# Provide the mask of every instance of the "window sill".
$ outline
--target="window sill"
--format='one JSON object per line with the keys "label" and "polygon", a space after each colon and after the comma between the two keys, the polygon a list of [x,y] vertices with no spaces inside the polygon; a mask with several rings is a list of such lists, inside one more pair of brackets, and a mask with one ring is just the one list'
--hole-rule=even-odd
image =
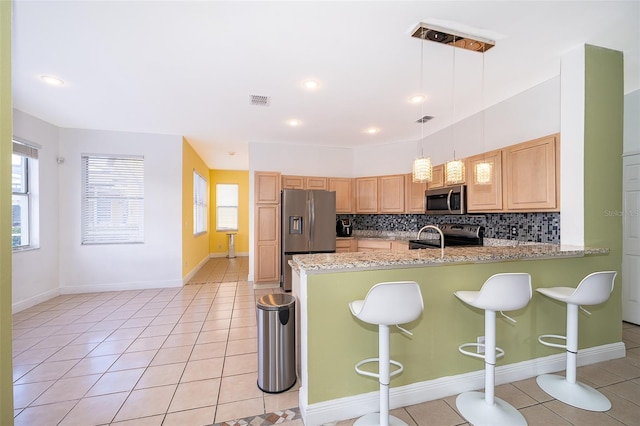
{"label": "window sill", "polygon": [[23,246],[25,247],[20,247],[12,248],[12,253],[28,252],[29,251],[39,250],[41,248],[38,246]]}

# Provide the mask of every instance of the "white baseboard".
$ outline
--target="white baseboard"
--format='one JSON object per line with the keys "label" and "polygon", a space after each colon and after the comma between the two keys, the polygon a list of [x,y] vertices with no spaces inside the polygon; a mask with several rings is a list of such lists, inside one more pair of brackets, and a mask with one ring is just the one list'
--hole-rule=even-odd
{"label": "white baseboard", "polygon": [[22,301],[12,304],[12,314],[14,314],[29,308],[36,305],[47,301],[61,294],[60,289],[56,288],[45,292]]}
{"label": "white baseboard", "polygon": [[[484,369],[459,375],[439,378],[390,389],[390,409],[413,405],[454,395],[467,391],[484,388]],[[376,412],[379,408],[378,391],[374,392],[312,404],[306,404],[307,399],[303,386],[300,390],[300,410],[305,426],[313,426],[356,418],[368,413]],[[507,365],[495,367],[495,381],[496,385],[522,380],[540,375],[564,370],[566,359],[564,351],[563,353]],[[582,366],[613,359],[625,357],[625,347],[623,342],[613,343],[609,344],[580,350],[578,354],[578,366]]]}
{"label": "white baseboard", "polygon": [[115,291],[139,290],[182,287],[183,285],[182,280],[170,280],[166,281],[134,282],[85,285],[77,286],[63,286],[59,289],[61,294],[70,294],[89,293]]}

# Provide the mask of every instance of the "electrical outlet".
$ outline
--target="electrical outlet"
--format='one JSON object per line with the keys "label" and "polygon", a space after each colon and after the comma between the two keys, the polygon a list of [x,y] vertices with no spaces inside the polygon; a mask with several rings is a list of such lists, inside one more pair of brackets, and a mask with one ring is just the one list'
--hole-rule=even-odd
{"label": "electrical outlet", "polygon": [[[484,345],[485,341],[485,337],[484,336],[481,336],[477,337],[477,344],[480,345]],[[477,349],[477,353],[484,353],[484,346],[478,346]]]}
{"label": "electrical outlet", "polygon": [[518,230],[516,226],[512,226],[511,229],[511,235],[513,236],[517,236],[518,234]]}

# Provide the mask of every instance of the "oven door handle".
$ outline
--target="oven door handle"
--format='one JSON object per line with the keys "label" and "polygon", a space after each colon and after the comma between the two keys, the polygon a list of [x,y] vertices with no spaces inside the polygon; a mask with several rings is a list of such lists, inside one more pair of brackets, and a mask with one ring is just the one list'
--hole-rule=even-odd
{"label": "oven door handle", "polygon": [[450,190],[447,197],[447,207],[450,213],[453,213],[451,209],[451,203],[450,205],[451,198],[453,191],[453,189],[450,189]]}

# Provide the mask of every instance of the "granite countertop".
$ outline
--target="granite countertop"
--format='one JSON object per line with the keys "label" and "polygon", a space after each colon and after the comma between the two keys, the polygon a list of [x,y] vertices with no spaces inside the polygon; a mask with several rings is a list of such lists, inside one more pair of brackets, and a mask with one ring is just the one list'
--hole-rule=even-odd
{"label": "granite countertop", "polygon": [[610,253],[608,248],[589,248],[549,244],[523,243],[509,242],[500,245],[500,239],[489,245],[478,247],[451,247],[445,248],[443,258],[439,249],[425,249],[402,251],[378,251],[325,254],[297,255],[293,256],[290,264],[294,270],[303,270],[309,274],[325,272],[329,273],[345,271],[386,269],[433,266],[452,264],[477,263],[487,263],[520,260],[537,260],[576,257],[581,257],[587,255],[601,255]]}

